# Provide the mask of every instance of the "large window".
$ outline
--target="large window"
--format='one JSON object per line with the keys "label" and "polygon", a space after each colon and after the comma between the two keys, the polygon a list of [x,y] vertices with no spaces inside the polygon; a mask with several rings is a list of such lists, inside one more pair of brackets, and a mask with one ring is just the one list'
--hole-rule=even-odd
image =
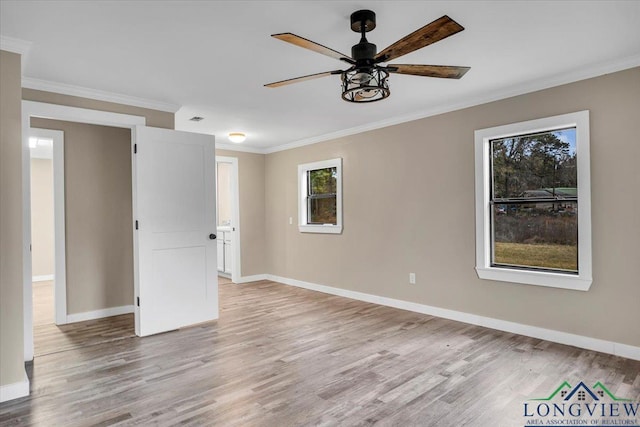
{"label": "large window", "polygon": [[476,131],[476,226],[477,271],[480,278],[573,289],[587,290],[591,282],[591,254],[588,111]]}
{"label": "large window", "polygon": [[324,161],[298,165],[299,187],[299,228],[301,232],[330,233],[340,233],[342,229],[342,206],[341,185],[342,163],[340,158]]}

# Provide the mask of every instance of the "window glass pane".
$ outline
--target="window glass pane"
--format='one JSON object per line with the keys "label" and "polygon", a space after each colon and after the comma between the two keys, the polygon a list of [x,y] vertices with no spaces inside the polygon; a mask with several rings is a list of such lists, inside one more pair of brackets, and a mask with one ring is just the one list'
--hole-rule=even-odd
{"label": "window glass pane", "polygon": [[308,224],[337,224],[336,196],[331,197],[315,198],[308,198]]}
{"label": "window glass pane", "polygon": [[336,166],[331,168],[327,168],[308,171],[308,181],[309,185],[308,194],[310,195],[325,194],[335,194],[337,191],[337,170]]}
{"label": "window glass pane", "polygon": [[553,203],[541,202],[510,204],[494,204],[492,211],[493,253],[492,262],[494,266],[510,266],[531,267],[545,269],[554,269],[578,272],[578,231],[577,216],[578,206],[577,202],[559,200]]}
{"label": "window glass pane", "polygon": [[577,197],[576,138],[576,128],[568,128],[559,130],[492,140],[491,145],[492,177],[492,199],[509,198],[528,198]]}

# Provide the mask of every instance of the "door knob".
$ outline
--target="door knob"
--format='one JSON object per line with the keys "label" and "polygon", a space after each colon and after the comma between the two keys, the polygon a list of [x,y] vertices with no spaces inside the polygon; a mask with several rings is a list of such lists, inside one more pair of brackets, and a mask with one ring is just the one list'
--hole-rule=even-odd
{"label": "door knob", "polygon": [[213,234],[213,233],[209,235],[209,239],[214,240],[217,238],[216,234]]}

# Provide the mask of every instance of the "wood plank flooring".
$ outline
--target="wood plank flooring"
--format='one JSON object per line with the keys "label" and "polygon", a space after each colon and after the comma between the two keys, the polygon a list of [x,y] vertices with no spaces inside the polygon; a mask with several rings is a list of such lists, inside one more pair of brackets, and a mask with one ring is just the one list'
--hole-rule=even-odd
{"label": "wood plank flooring", "polygon": [[33,283],[33,312],[34,334],[34,355],[37,357],[58,352],[134,337],[135,335],[133,314],[128,314],[101,319],[59,326],[55,325],[53,281]]}
{"label": "wood plank flooring", "polygon": [[573,384],[603,382],[613,394],[640,401],[640,362],[410,312],[263,281],[240,285],[220,283],[221,319],[211,323],[141,339],[133,337],[37,356],[32,366],[32,396],[0,405],[0,425],[87,426],[128,425],[253,426],[463,426],[523,426],[522,410],[525,399],[546,396],[565,380]]}
{"label": "wood plank flooring", "polygon": [[33,282],[33,322],[34,326],[54,323],[55,316],[54,313],[54,282],[52,281]]}

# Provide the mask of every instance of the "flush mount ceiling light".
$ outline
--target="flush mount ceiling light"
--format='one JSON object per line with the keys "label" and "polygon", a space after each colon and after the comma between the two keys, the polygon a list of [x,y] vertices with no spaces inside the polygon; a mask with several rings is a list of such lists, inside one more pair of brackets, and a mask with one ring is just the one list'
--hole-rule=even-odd
{"label": "flush mount ceiling light", "polygon": [[245,141],[247,136],[243,133],[239,132],[233,132],[228,134],[228,138],[231,142],[236,143],[241,143]]}
{"label": "flush mount ceiling light", "polygon": [[323,72],[266,84],[265,86],[273,88],[331,75],[341,75],[342,87],[342,99],[349,102],[360,103],[377,101],[387,98],[390,94],[388,82],[389,73],[404,74],[419,76],[459,79],[471,68],[458,66],[399,64],[383,64],[464,30],[462,26],[446,15],[424,26],[394,43],[380,52],[377,52],[377,46],[366,39],[366,33],[376,28],[376,14],[369,10],[358,10],[351,15],[351,30],[361,34],[360,42],[352,47],[350,56],[291,33],[272,34],[272,37],[337,59],[351,65],[348,69]]}

